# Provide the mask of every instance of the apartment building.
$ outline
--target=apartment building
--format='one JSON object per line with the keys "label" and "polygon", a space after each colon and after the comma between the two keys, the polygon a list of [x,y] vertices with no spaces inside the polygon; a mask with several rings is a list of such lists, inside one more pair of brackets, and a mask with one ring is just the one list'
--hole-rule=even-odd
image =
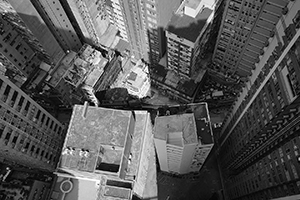
{"label": "apartment building", "polygon": [[226,197],[232,199],[297,199],[300,192],[299,188],[300,184],[299,179],[300,168],[299,159],[299,150],[300,146],[299,134],[300,124],[299,117],[300,109],[299,105],[300,57],[300,18],[299,1],[289,1],[287,5],[282,10],[283,12],[273,30],[275,35],[268,38],[269,47],[265,47],[259,60],[248,81],[246,86],[238,96],[223,124],[221,133],[218,139],[219,146],[219,155],[224,182]]}
{"label": "apartment building", "polygon": [[[20,19],[20,20],[16,21],[17,24],[22,24],[23,22],[26,29],[23,30],[26,32],[30,32],[32,40],[36,40],[37,44],[48,57],[50,63],[54,67],[60,60],[65,54],[64,48],[60,44],[53,33],[52,33],[50,28],[45,21],[43,17],[46,14],[40,12],[40,9],[35,7],[35,3],[38,1],[25,1],[11,0],[9,2],[17,13]],[[49,18],[46,19],[49,20]]]}
{"label": "apartment building", "polygon": [[109,22],[106,16],[105,7],[105,1],[101,0],[68,0],[66,1],[60,1],[72,24],[77,33],[81,38],[83,43],[87,43],[87,44],[99,46],[100,44],[100,36],[106,32]]}
{"label": "apartment building", "polygon": [[42,61],[37,55],[37,53],[26,40],[24,40],[16,27],[5,14],[0,16],[1,31],[0,35],[1,45],[0,49],[1,55],[1,63],[5,66],[8,76],[19,86],[21,86],[33,72],[38,72],[40,68],[39,67]]}
{"label": "apartment building", "polygon": [[150,151],[154,151],[152,129],[150,114],[145,111],[128,111],[90,106],[86,103],[83,105],[75,105],[73,111],[67,135],[56,174],[58,178],[51,195],[51,199],[60,199],[63,197],[74,197],[75,194],[79,199],[86,199],[93,200],[102,199],[104,200],[131,199],[135,196],[143,199],[149,164]]}
{"label": "apartment building", "polygon": [[173,13],[180,5],[180,0],[167,0],[163,1],[155,0],[145,0],[147,1],[136,0],[124,1],[114,0],[107,1],[106,9],[111,23],[115,23],[118,28],[122,37],[130,43],[133,56],[135,60],[143,59],[152,64],[158,63],[160,59],[164,54],[166,50],[166,44],[165,29]]}
{"label": "apartment building", "polygon": [[213,5],[209,4],[204,1],[198,0],[188,1],[184,1],[173,15],[170,21],[166,32],[167,44],[167,67],[177,72],[177,74],[184,78],[190,78],[191,76],[192,69],[194,69],[196,64],[197,59],[203,46],[202,36],[206,29],[208,25],[213,19]]}
{"label": "apartment building", "polygon": [[244,77],[251,76],[260,60],[261,54],[263,54],[265,48],[270,45],[268,41],[270,37],[277,37],[274,32],[275,27],[281,16],[286,13],[288,0],[231,0],[226,2],[225,9],[223,13],[223,17],[218,36],[213,56],[213,62],[215,66],[215,70],[219,71],[225,75]]}
{"label": "apartment building", "polygon": [[64,126],[26,94],[14,84],[1,74],[0,77],[0,117],[0,153],[1,161],[7,160],[11,163],[17,163],[23,166],[42,170],[53,171],[56,167],[65,135],[64,130]]}
{"label": "apartment building", "polygon": [[115,25],[120,32],[120,37],[121,35],[122,39],[128,42],[129,42],[128,35],[129,35],[128,31],[129,31],[126,19],[124,8],[123,1],[115,0],[107,0],[106,3],[106,12],[109,18],[110,23]]}
{"label": "apartment building", "polygon": [[200,103],[196,104],[187,104],[185,108],[180,108],[180,106],[173,106],[163,112],[159,112],[159,115],[155,118],[154,133],[154,142],[161,170],[166,172],[178,174],[184,174],[192,172],[198,172],[201,168],[204,162],[213,146],[213,139],[208,107],[206,103]]}

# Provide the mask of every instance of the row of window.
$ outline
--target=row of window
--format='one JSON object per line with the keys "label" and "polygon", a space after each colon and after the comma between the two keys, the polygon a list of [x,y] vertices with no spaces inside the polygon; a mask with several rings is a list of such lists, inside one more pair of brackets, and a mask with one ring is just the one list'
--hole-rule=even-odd
{"label": "row of window", "polygon": [[[228,187],[228,192],[230,199],[234,199],[243,196],[253,193],[258,192],[262,193],[262,195],[268,197],[263,199],[277,198],[283,196],[292,195],[300,193],[300,184],[299,180],[300,172],[300,162],[299,158],[300,148],[300,136],[296,136],[289,141],[284,144],[279,148],[275,150],[268,155],[257,161],[257,162],[246,169],[241,173],[230,180],[230,184],[226,184]],[[274,193],[271,188],[282,186],[282,183],[287,193],[287,194]],[[291,182],[294,182],[296,187],[291,190],[287,190]],[[256,194],[250,196],[244,198],[246,199],[255,199]],[[296,132],[293,134],[297,134]]]}
{"label": "row of window", "polygon": [[[295,69],[300,67],[300,57],[297,48],[292,48],[276,70],[272,77],[264,87],[258,96],[249,108],[234,130],[233,132],[224,145],[224,149],[227,149],[226,154],[228,155],[223,158],[229,163],[236,158],[236,153],[243,148],[248,141],[257,134],[257,132],[267,124],[272,121],[273,117],[286,105],[290,103],[290,99],[298,95],[300,91],[299,86],[300,74],[297,74]],[[256,91],[259,86],[275,63],[275,58],[279,57],[274,50],[273,54],[261,71],[261,72],[249,91],[245,99],[233,117],[225,132],[233,125],[242,111]],[[249,130],[248,135],[251,134],[251,138],[239,138],[238,135],[245,130]],[[284,89],[286,87],[290,88],[291,94]],[[299,40],[294,46],[300,46]],[[288,74],[284,76],[284,70]],[[256,117],[252,119],[251,115]],[[228,150],[233,149],[235,150]]]}
{"label": "row of window", "polygon": [[2,93],[1,98],[2,102],[7,104],[18,112],[22,112],[21,114],[39,126],[49,130],[51,132],[57,133],[57,135],[62,135],[62,127],[56,122],[50,118],[47,114],[42,111],[38,109],[36,105],[25,99],[25,97],[15,90],[12,89],[11,86],[4,83],[3,80],[0,80],[0,92]]}
{"label": "row of window", "polygon": [[17,151],[24,153],[33,157],[49,163],[54,164],[56,157],[52,154],[53,150],[51,150],[45,146],[42,145],[42,143],[38,142],[37,143],[35,139],[30,139],[30,137],[24,135],[19,133],[19,132],[13,130],[10,126],[6,126],[4,123],[0,123],[0,140],[2,140],[4,144],[16,150]]}
{"label": "row of window", "polygon": [[[251,87],[245,99],[239,107],[237,111],[234,115],[226,129],[225,132],[228,132],[235,123],[239,116],[242,112],[249,101],[264,79],[264,77],[268,74],[270,70],[273,66],[285,47],[289,42],[291,40],[287,40],[286,39],[284,47],[279,41],[277,48],[276,46],[272,54],[269,58],[267,62],[262,69],[258,77],[255,81],[253,85]],[[294,55],[294,59],[296,55],[298,61],[294,60],[295,65],[298,65],[300,58],[299,59],[297,55],[299,54],[297,50],[294,51],[289,53]],[[282,61],[284,65],[293,66],[291,65],[286,63],[286,61]],[[298,47],[299,43],[300,39],[298,39],[297,43],[293,46],[297,45]],[[295,30],[291,35],[290,38],[295,34]],[[290,72],[291,70],[289,66]],[[297,88],[297,86],[294,87]]]}

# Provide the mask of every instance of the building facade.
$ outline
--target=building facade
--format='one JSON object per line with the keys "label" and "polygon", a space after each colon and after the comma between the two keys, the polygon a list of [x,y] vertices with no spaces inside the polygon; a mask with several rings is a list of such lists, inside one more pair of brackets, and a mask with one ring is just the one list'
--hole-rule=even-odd
{"label": "building facade", "polygon": [[[35,1],[23,1],[11,0],[9,2],[17,13],[20,18],[25,24],[26,29],[23,30],[31,33],[31,37],[35,39],[32,40],[36,40],[37,44],[48,57],[50,64],[54,67],[60,60],[65,54],[64,48],[60,44],[55,37],[55,36],[51,31],[50,27],[48,27],[47,23],[44,21],[43,16],[46,13],[40,13],[38,8],[35,7]],[[15,23],[21,23],[19,20]]]}
{"label": "building facade", "polygon": [[210,119],[206,102],[197,104],[187,104],[185,109],[179,108],[179,106],[172,106],[164,112],[159,112],[159,115],[155,118],[154,135],[154,141],[160,167],[161,170],[166,172],[178,174],[184,174],[192,172],[198,172],[201,168],[205,160],[213,146],[213,140]]}
{"label": "building facade", "polygon": [[70,50],[77,51],[82,47],[82,44],[77,34],[62,5],[59,0],[55,0],[50,2],[45,0],[34,0],[36,1],[32,1],[32,3],[34,7],[38,12],[53,35],[61,47],[64,51]]}
{"label": "building facade", "polygon": [[265,48],[269,45],[268,41],[270,37],[275,37],[274,29],[281,16],[286,12],[288,0],[260,0],[256,1],[240,0],[232,0],[226,2],[226,6],[223,13],[223,17],[218,36],[213,56],[213,61],[216,70],[221,72],[225,75],[250,76],[260,60],[260,57],[263,53]]}
{"label": "building facade", "polygon": [[274,36],[268,39],[269,45],[265,47],[256,68],[250,76],[246,86],[239,95],[231,109],[222,126],[222,130],[218,140],[219,146],[219,155],[225,188],[225,194],[228,199],[276,199],[286,197],[293,199],[297,199],[300,192],[299,188],[300,184],[299,179],[300,168],[299,159],[299,132],[300,126],[299,115],[300,109],[299,105],[300,57],[300,20],[299,1],[289,1],[284,10],[283,14],[279,19],[274,29]]}
{"label": "building facade", "polygon": [[174,11],[179,7],[181,1],[167,0],[163,1],[155,0],[149,0],[145,1],[135,0],[125,1],[111,0],[107,2],[106,9],[111,23],[116,23],[116,24],[120,31],[121,36],[130,43],[133,56],[135,60],[143,59],[151,64],[158,63],[160,59],[164,54],[166,50],[166,44],[165,29]]}
{"label": "building facade", "polygon": [[129,42],[128,35],[129,35],[128,31],[128,27],[124,10],[123,11],[124,6],[123,5],[123,1],[115,0],[107,0],[106,3],[106,12],[109,18],[110,23],[114,24],[120,32],[120,37],[121,35],[122,39],[128,42]]}
{"label": "building facade", "polygon": [[186,78],[190,78],[191,76],[192,69],[194,69],[196,64],[197,59],[200,53],[201,47],[203,47],[202,36],[211,20],[213,19],[213,5],[205,4],[207,3],[203,1],[196,0],[192,1],[184,1],[173,16],[170,21],[166,32],[167,44],[167,67],[177,72],[181,77]]}
{"label": "building facade", "polygon": [[2,28],[0,38],[2,42],[1,47],[1,62],[5,67],[9,78],[13,81],[20,87],[27,79],[33,72],[37,72],[42,61],[38,56],[37,52],[22,38],[22,34],[20,34],[8,17],[7,18],[5,14],[0,17],[1,26]]}
{"label": "building facade", "polygon": [[5,77],[0,74],[1,110],[1,115],[0,124],[1,122],[0,132],[1,152],[0,150],[1,159],[7,160],[12,163],[14,162],[27,167],[51,171],[53,171],[56,167],[60,152],[64,139],[64,126],[20,89]]}
{"label": "building facade", "polygon": [[65,1],[60,1],[70,20],[79,37],[81,37],[83,43],[87,43],[93,45],[100,46],[100,37],[106,30],[108,26],[108,19],[106,18],[105,7],[105,2],[102,0],[69,0]]}

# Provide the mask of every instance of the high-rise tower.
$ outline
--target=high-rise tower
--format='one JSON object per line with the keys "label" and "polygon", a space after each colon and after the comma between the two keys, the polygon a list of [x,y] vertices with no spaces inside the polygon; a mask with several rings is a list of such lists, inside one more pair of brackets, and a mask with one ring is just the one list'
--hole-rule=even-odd
{"label": "high-rise tower", "polygon": [[100,37],[106,30],[109,24],[106,18],[105,13],[105,4],[104,0],[68,0],[64,1],[60,1],[70,20],[78,35],[82,38],[83,42],[87,43],[91,45],[100,45]]}
{"label": "high-rise tower", "polygon": [[[261,56],[257,63],[257,65],[245,87],[236,100],[224,122],[220,136],[218,140],[220,162],[225,185],[226,196],[230,199],[275,199],[280,197],[291,196],[291,199],[297,199],[296,197],[300,192],[299,188],[300,162],[299,156],[300,142],[299,132],[300,126],[300,109],[299,104],[300,84],[300,16],[300,1],[289,1],[287,5],[281,9],[282,14],[272,30],[275,36],[268,39],[268,46],[261,52]],[[271,5],[264,1],[265,8]],[[262,12],[259,16],[265,15],[266,17],[267,12]],[[279,4],[285,1],[278,1]]]}
{"label": "high-rise tower", "polygon": [[10,0],[9,2],[16,11],[18,15],[25,24],[26,32],[30,32],[37,41],[40,46],[49,57],[51,61],[52,65],[56,65],[59,61],[65,54],[64,48],[60,45],[59,41],[55,37],[55,36],[47,25],[43,18],[43,14],[39,12],[38,8],[36,8],[33,2],[37,3],[37,1],[26,1]]}
{"label": "high-rise tower", "polygon": [[115,23],[120,30],[120,35],[130,43],[134,57],[137,60],[142,58],[152,64],[157,63],[164,54],[166,50],[166,44],[165,29],[174,12],[176,11],[180,4],[181,0],[166,0],[162,1],[158,0],[149,0],[145,1],[137,0],[122,1],[116,0],[108,0],[107,3],[106,9],[108,13],[111,23]]}
{"label": "high-rise tower", "polygon": [[227,75],[248,76],[252,75],[252,70],[255,70],[260,59],[261,54],[263,54],[265,48],[269,45],[268,41],[270,37],[275,37],[274,29],[281,16],[285,11],[288,0],[229,0],[226,4],[221,25],[218,36],[213,56],[213,62],[215,65],[215,69]]}
{"label": "high-rise tower", "polygon": [[0,154],[0,161],[7,160],[27,167],[50,171],[53,171],[56,167],[65,136],[64,131],[64,126],[32,99],[14,84],[1,74],[0,76]]}

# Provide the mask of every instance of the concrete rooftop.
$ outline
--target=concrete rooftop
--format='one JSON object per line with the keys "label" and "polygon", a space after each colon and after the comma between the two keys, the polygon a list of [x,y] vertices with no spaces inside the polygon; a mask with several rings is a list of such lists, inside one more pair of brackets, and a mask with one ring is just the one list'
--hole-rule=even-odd
{"label": "concrete rooftop", "polygon": [[196,9],[202,0],[187,0],[185,4],[185,6],[195,9]]}
{"label": "concrete rooftop", "polygon": [[182,14],[177,13],[173,14],[173,15],[168,25],[167,30],[168,31],[182,38],[184,38],[192,42],[195,42],[200,34],[203,28],[206,24],[207,20],[213,11],[211,9],[207,8],[203,8],[203,10],[199,12],[195,18]]}
{"label": "concrete rooftop", "polygon": [[[108,164],[113,164],[117,166],[121,165],[121,158],[125,145],[126,136],[127,136],[130,124],[134,124],[132,113],[129,111],[125,111],[78,105],[74,105],[73,112],[70,122],[68,132],[65,143],[64,148],[68,148],[72,150],[73,154],[63,153],[61,158],[60,167],[63,168],[75,169],[83,171],[93,172],[97,166],[101,166],[101,163]],[[82,150],[88,150],[88,156],[82,157]]]}
{"label": "concrete rooftop", "polygon": [[168,134],[177,134],[182,133],[183,140],[184,144],[198,143],[197,138],[197,133],[195,121],[194,114],[190,113],[173,115],[161,116],[155,118],[154,138],[165,140],[167,140],[168,136]]}

